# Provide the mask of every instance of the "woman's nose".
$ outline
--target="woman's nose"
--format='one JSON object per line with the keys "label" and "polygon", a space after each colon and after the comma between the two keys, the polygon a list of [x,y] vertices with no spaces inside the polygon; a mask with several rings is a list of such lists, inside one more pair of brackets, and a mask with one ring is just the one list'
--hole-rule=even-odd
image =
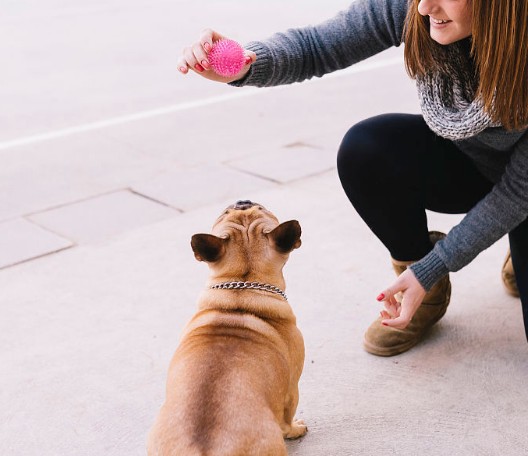
{"label": "woman's nose", "polygon": [[437,5],[435,0],[420,0],[420,1],[418,5],[418,11],[420,15],[425,16],[429,15],[434,9]]}

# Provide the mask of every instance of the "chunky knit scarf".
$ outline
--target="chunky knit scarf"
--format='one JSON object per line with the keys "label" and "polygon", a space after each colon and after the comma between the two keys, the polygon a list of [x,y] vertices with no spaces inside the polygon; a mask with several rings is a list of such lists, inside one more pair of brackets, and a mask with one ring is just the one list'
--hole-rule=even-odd
{"label": "chunky knit scarf", "polygon": [[475,136],[486,128],[498,126],[484,110],[482,101],[474,98],[477,85],[474,66],[469,54],[470,45],[469,38],[447,46],[439,46],[441,66],[439,71],[417,78],[418,94],[424,119],[430,128],[438,135],[451,140],[460,140]]}

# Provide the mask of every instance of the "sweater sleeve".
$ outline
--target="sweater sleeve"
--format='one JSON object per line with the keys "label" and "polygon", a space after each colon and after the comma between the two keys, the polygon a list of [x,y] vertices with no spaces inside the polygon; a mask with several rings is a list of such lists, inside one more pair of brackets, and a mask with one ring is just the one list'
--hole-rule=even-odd
{"label": "sweater sleeve", "polygon": [[434,249],[421,260],[417,262],[410,267],[424,288],[428,291],[435,282],[449,271],[457,271],[469,263],[480,253],[511,231],[528,217],[528,130],[515,145],[509,161],[501,178],[487,195],[469,211],[459,224],[452,228],[445,239],[436,243]]}
{"label": "sweater sleeve", "polygon": [[249,42],[244,48],[256,52],[257,59],[243,79],[230,83],[235,86],[251,85],[260,87],[273,86],[298,82],[345,68],[393,46],[401,45],[405,19],[407,11],[407,0],[355,0],[347,10],[342,11],[332,18],[318,25],[289,30],[283,33],[278,33],[264,41]]}

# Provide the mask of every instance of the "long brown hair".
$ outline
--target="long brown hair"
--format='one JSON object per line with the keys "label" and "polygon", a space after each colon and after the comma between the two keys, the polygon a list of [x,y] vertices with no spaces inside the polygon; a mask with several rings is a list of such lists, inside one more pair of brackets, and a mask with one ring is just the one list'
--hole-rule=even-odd
{"label": "long brown hair", "polygon": [[[477,77],[477,86],[475,96],[482,99],[484,108],[495,122],[499,122],[507,129],[521,129],[528,126],[528,0],[467,0],[472,10],[472,22],[471,55],[474,60]],[[430,71],[440,70],[439,62],[435,59],[440,45],[430,38],[428,18],[418,14],[418,4],[420,0],[410,0],[404,32],[405,50],[405,64],[410,77],[422,76]]]}

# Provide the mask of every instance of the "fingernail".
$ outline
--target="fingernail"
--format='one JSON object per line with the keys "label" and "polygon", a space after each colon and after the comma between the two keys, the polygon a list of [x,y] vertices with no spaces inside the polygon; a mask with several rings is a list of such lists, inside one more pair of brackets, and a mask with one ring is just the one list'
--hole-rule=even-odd
{"label": "fingernail", "polygon": [[384,326],[388,326],[386,327],[390,326],[386,323],[382,322],[383,327]]}
{"label": "fingernail", "polygon": [[211,46],[210,44],[206,42],[204,45],[204,49],[208,52],[211,50]]}
{"label": "fingernail", "polygon": [[246,65],[250,64],[252,61],[251,57],[249,56],[247,56],[245,62]]}
{"label": "fingernail", "polygon": [[379,301],[383,300],[384,298],[385,300],[385,296],[382,292],[381,295],[380,293],[376,299]]}
{"label": "fingernail", "polygon": [[195,64],[194,68],[199,72],[203,72],[204,70],[204,68],[199,64]]}
{"label": "fingernail", "polygon": [[187,68],[182,66],[178,69],[183,73],[185,73],[187,70]]}
{"label": "fingernail", "polygon": [[203,68],[207,69],[209,68],[209,64],[206,60],[202,60],[201,63],[201,64],[203,67]]}

